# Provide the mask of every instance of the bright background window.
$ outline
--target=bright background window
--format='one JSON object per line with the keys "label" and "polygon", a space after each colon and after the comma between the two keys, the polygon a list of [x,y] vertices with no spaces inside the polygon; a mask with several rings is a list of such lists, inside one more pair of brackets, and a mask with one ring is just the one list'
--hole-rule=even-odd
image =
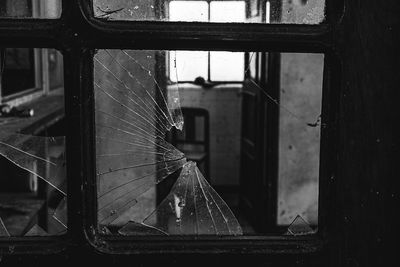
{"label": "bright background window", "polygon": [[[193,82],[197,77],[201,77],[208,81],[219,82],[239,82],[244,80],[244,53],[240,52],[216,52],[194,51],[178,51],[169,54],[169,77],[172,82]],[[205,1],[171,1],[169,4],[169,20],[172,21],[223,22],[245,22],[246,18],[245,1],[212,1],[208,3]]]}

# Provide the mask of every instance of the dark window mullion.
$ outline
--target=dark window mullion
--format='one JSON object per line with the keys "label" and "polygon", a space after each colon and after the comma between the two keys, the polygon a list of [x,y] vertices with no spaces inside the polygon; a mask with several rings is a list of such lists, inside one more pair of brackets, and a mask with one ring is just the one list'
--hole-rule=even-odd
{"label": "dark window mullion", "polygon": [[[212,52],[208,51],[207,66],[208,64],[207,69],[207,81],[210,82],[211,82],[211,66],[210,61],[211,61],[210,59],[211,53]],[[209,0],[207,1],[208,9],[208,20],[210,23],[211,19],[211,1]]]}

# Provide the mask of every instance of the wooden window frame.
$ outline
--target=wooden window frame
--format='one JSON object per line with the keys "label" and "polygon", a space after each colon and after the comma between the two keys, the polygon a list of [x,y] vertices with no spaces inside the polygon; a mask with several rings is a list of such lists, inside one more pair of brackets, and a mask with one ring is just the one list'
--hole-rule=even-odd
{"label": "wooden window frame", "polygon": [[[341,70],[335,38],[340,32],[337,27],[343,14],[343,0],[337,1],[327,0],[326,19],[321,25],[299,25],[219,23],[206,24],[198,23],[129,21],[107,21],[94,18],[90,1],[82,0],[63,0],[62,5],[62,14],[60,19],[20,19],[0,18],[0,40],[3,47],[30,47],[55,48],[61,51],[64,59],[65,103],[67,130],[66,154],[67,158],[68,194],[68,234],[60,237],[40,237],[24,238],[14,237],[0,240],[0,255],[45,255],[42,260],[47,261],[61,257],[76,257],[80,255],[101,261],[116,261],[141,255],[155,254],[172,259],[183,254],[211,255],[217,257],[227,255],[235,256],[240,254],[253,255],[274,262],[298,263],[299,259],[306,265],[322,261],[332,243],[330,238],[335,227],[335,201],[334,180],[329,179],[337,173],[338,138],[337,134]],[[95,50],[104,48],[150,50],[191,50],[196,49],[221,51],[225,50],[238,51],[325,53],[323,90],[322,117],[326,125],[322,125],[321,134],[319,220],[319,229],[317,234],[312,236],[254,236],[217,238],[203,237],[129,237],[125,238],[100,235],[97,229],[97,212],[95,157],[94,97],[93,86],[93,57]],[[111,255],[120,255],[118,259]],[[271,0],[271,6],[276,2]]]}

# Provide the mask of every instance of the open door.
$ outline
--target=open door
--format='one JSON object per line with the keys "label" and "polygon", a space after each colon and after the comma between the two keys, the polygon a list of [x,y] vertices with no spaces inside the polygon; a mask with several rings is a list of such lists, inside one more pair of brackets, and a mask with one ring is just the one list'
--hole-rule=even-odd
{"label": "open door", "polygon": [[250,68],[249,74],[244,83],[242,95],[242,115],[241,148],[241,172],[240,176],[241,192],[241,197],[240,202],[241,208],[246,214],[257,232],[264,232],[273,231],[276,226],[277,194],[277,170],[278,140],[279,134],[277,126],[279,122],[279,108],[278,104],[279,98],[279,54],[275,53],[255,53],[247,55],[247,57]]}

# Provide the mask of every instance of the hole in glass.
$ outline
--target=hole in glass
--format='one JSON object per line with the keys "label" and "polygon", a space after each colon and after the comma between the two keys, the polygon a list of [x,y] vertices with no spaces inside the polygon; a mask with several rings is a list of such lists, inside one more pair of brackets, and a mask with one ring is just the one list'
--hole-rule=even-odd
{"label": "hole in glass", "polygon": [[[98,212],[98,225],[101,233],[120,235],[241,235],[286,234],[290,225],[296,225],[299,217],[315,232],[318,225],[318,183],[323,61],[323,54],[240,52],[99,50],[94,58],[94,77],[96,128],[96,149]],[[215,63],[221,71],[222,62],[206,61],[185,65],[178,60],[214,53],[234,54],[232,59],[241,71],[233,78],[222,71],[218,82],[205,78],[201,84],[198,79],[206,68],[209,76]],[[227,61],[225,71],[230,72],[232,61]],[[186,52],[187,58],[178,57]]]}

